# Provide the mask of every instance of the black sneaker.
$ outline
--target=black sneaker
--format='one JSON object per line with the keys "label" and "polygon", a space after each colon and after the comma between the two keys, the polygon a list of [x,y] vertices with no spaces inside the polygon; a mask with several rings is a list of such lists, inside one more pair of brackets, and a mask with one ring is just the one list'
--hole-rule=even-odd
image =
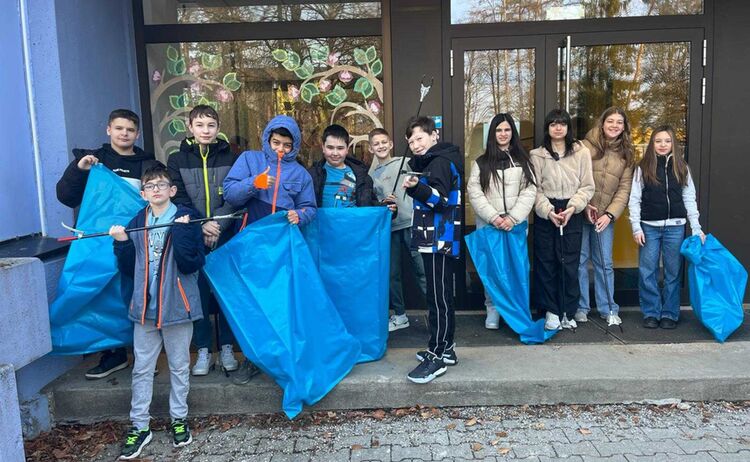
{"label": "black sneaker", "polygon": [[185,419],[174,419],[171,424],[171,428],[173,440],[173,445],[175,448],[185,446],[192,442],[192,436],[189,429],[188,425]]}
{"label": "black sneaker", "polygon": [[232,382],[237,385],[245,385],[249,383],[252,379],[262,371],[258,367],[248,360],[245,360],[242,364],[239,370],[234,374],[232,378]]}
{"label": "black sneaker", "polygon": [[659,322],[659,327],[663,329],[675,329],[677,326],[677,321],[667,318],[662,318]]}
{"label": "black sneaker", "polygon": [[[444,352],[442,360],[447,366],[453,366],[459,363],[454,349]],[[421,350],[416,353],[416,357],[417,361],[422,362],[428,355],[428,350]]]}
{"label": "black sneaker", "polygon": [[119,458],[121,460],[128,460],[137,458],[143,449],[152,439],[152,433],[149,428],[140,431],[135,427],[131,427],[126,437],[126,440],[121,451]]}
{"label": "black sneaker", "polygon": [[659,327],[659,320],[653,317],[645,317],[643,321],[643,327],[649,329],[655,329]]}
{"label": "black sneaker", "polygon": [[447,367],[443,360],[428,357],[406,376],[411,382],[422,384],[428,383],[439,376],[443,374],[447,371]]}
{"label": "black sneaker", "polygon": [[86,379],[93,380],[104,378],[117,371],[127,368],[129,365],[127,357],[127,352],[125,348],[119,348],[115,350],[109,350],[102,352],[99,364],[85,373]]}

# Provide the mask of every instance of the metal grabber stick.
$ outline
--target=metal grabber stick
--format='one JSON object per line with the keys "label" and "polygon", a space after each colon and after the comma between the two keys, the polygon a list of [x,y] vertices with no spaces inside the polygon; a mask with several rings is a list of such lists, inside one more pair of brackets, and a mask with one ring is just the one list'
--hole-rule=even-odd
{"label": "metal grabber stick", "polygon": [[[73,236],[57,238],[57,242],[64,242],[90,238],[110,236],[108,231],[88,234],[85,232],[67,225],[64,223],[60,223],[64,228],[76,234]],[[230,214],[189,220],[188,223],[201,223],[209,221],[225,219],[242,219],[242,212],[237,212]],[[173,222],[162,224],[125,229],[126,233],[167,227],[179,224],[178,222]]]}
{"label": "metal grabber stick", "polygon": [[[434,82],[434,77],[431,77],[429,85],[425,85],[425,75],[423,75],[420,84],[420,97],[416,115],[415,117],[419,117],[421,110],[422,105],[424,100],[429,92]],[[398,184],[401,173],[407,173],[403,171],[405,159],[409,151],[408,141],[407,145],[402,156],[397,176],[396,176],[391,194],[394,195]]]}

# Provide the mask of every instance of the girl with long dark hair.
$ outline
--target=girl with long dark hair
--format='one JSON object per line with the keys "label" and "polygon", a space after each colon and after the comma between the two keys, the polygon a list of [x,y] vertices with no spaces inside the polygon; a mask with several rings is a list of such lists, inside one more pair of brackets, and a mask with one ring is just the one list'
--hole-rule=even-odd
{"label": "girl with long dark hair", "polygon": [[587,148],[573,137],[570,115],[565,110],[558,109],[550,112],[544,120],[544,145],[531,151],[537,187],[535,210],[537,218],[534,229],[534,282],[532,292],[532,302],[537,308],[546,312],[545,329],[552,330],[577,327],[574,317],[580,295],[578,280],[578,269],[580,257],[583,219],[583,212],[594,194],[591,158]]}
{"label": "girl with long dark hair", "polygon": [[[467,185],[469,201],[475,211],[477,230],[490,224],[500,232],[508,232],[517,225],[526,221],[534,205],[536,194],[536,186],[530,157],[519,141],[519,137],[513,117],[506,113],[500,113],[494,117],[490,123],[485,152],[473,162]],[[499,329],[499,315],[489,295],[485,292],[485,302],[487,313],[485,324],[486,329]]]}

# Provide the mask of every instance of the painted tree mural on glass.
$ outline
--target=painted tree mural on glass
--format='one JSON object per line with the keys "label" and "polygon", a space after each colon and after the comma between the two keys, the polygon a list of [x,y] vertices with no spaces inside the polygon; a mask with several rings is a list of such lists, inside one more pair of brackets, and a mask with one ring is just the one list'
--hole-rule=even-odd
{"label": "painted tree mural on glass", "polygon": [[[189,111],[195,106],[201,104],[208,105],[219,111],[221,106],[231,103],[234,98],[233,93],[239,90],[242,84],[237,78],[237,72],[222,72],[223,57],[219,55],[201,51],[188,61],[187,55],[180,52],[179,48],[169,44],[166,49],[164,68],[160,70],[154,69],[151,75],[151,80],[157,86],[151,90],[151,112],[154,119],[154,145],[158,156],[164,158],[179,149],[180,142],[190,134],[187,128]],[[218,136],[228,141],[227,136],[220,132]]]}

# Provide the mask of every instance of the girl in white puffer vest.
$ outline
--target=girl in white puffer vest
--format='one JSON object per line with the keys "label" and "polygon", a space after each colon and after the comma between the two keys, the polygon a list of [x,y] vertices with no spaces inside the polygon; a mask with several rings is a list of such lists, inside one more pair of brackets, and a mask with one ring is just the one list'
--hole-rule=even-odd
{"label": "girl in white puffer vest", "polygon": [[[489,224],[493,226],[500,232],[508,232],[516,225],[527,220],[530,213],[534,206],[536,194],[536,182],[530,157],[521,145],[513,117],[506,113],[500,113],[493,118],[489,127],[485,152],[472,163],[471,171],[467,186],[469,201],[475,211],[477,230]],[[489,296],[485,291],[485,302],[487,313],[485,324],[486,329],[499,329],[499,314]]]}

